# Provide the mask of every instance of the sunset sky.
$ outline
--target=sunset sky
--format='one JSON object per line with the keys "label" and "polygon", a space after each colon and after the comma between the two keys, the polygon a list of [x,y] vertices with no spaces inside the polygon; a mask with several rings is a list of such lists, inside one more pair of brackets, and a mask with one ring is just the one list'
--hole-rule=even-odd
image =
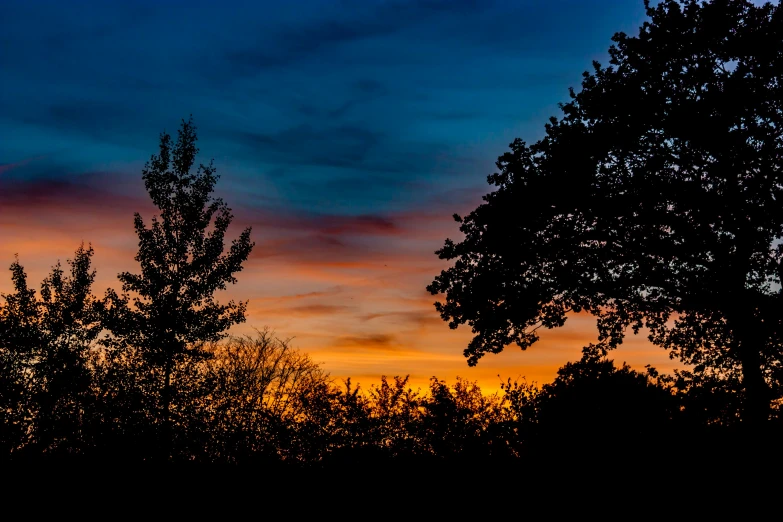
{"label": "sunset sky", "polygon": [[[251,225],[256,246],[235,286],[219,298],[249,300],[247,322],[231,331],[240,334],[268,326],[319,361],[336,378],[352,377],[366,388],[382,375],[410,375],[413,384],[424,386],[431,375],[451,381],[459,374],[493,390],[507,377],[549,382],[561,364],[579,357],[581,346],[595,339],[595,323],[589,316],[573,316],[562,329],[544,332],[540,342],[524,353],[514,346],[470,369],[461,353],[471,336],[468,326],[453,331],[440,319],[425,288],[446,264],[433,255],[447,237],[461,238],[451,214],[468,212],[480,203],[496,159],[516,136],[532,142],[543,135],[543,126],[594,59],[606,63],[613,32],[635,33],[645,17],[642,0],[395,1],[197,2],[45,2],[4,0],[0,6],[0,266],[10,266],[16,252],[36,286],[55,262],[69,258],[81,241],[93,243],[98,295],[110,286],[119,290],[118,271],[137,271],[133,211],[148,219],[155,213],[141,182],[141,166],[156,151],[161,130],[175,134],[181,118],[192,114],[198,128],[202,162],[213,158],[221,177],[217,191],[235,211],[232,237]],[[614,357],[640,368],[649,362],[664,371],[674,367],[663,350],[650,346],[643,336],[630,336]],[[10,290],[10,273],[0,274],[0,292]]]}

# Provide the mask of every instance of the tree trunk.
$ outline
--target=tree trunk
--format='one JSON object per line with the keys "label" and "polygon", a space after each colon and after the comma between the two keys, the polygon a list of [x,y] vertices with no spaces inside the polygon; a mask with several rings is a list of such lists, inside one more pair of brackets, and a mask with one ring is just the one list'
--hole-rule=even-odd
{"label": "tree trunk", "polygon": [[[752,269],[751,259],[755,252],[753,239],[756,232],[744,223],[737,225],[735,232],[737,243],[735,253],[729,264],[732,273],[731,278],[732,283],[729,287],[727,308],[730,312],[727,320],[732,332],[735,353],[742,367],[742,382],[745,393],[745,400],[743,406],[742,420],[752,438],[756,438],[767,424],[771,411],[771,394],[763,375],[761,353],[768,340],[763,323],[757,316],[759,297],[757,291],[748,288],[748,275]],[[739,185],[736,189],[741,192]]]}
{"label": "tree trunk", "polygon": [[738,311],[737,320],[732,326],[736,352],[742,366],[742,382],[745,392],[745,400],[743,408],[743,422],[753,431],[757,431],[766,425],[771,411],[770,391],[764,378],[762,370],[761,350],[766,341],[761,325],[756,320],[752,311],[748,309]]}

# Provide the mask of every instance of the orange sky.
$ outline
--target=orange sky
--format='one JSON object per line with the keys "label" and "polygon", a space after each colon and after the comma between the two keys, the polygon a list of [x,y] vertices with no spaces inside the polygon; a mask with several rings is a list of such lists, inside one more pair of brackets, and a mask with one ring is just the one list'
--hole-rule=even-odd
{"label": "orange sky", "polygon": [[[582,345],[595,340],[595,321],[587,315],[573,315],[563,328],[543,332],[539,342],[524,352],[513,346],[500,355],[486,355],[475,368],[468,367],[462,353],[471,335],[465,326],[453,332],[439,317],[425,288],[446,264],[433,254],[447,236],[457,238],[457,227],[446,210],[436,209],[429,213],[389,215],[387,219],[372,217],[319,216],[317,220],[281,215],[260,215],[257,209],[234,207],[237,218],[230,237],[234,237],[243,225],[251,225],[256,246],[236,284],[220,298],[249,300],[247,322],[232,329],[237,335],[268,326],[282,337],[293,337],[293,345],[309,353],[335,378],[351,377],[365,387],[378,382],[381,375],[410,375],[412,385],[425,387],[431,375],[452,382],[457,375],[476,381],[487,391],[496,390],[501,378],[525,376],[528,381],[551,382],[559,365],[579,357]],[[132,227],[133,212],[139,210],[148,221],[154,211],[147,200],[139,177],[138,184],[120,192],[100,190],[103,181],[80,185],[36,181],[6,186],[0,197],[0,263],[9,266],[16,252],[36,287],[53,263],[70,257],[80,241],[91,242],[95,249],[94,266],[98,273],[95,291],[100,295],[108,287],[120,288],[115,275],[120,271],[138,269],[133,259],[137,242]],[[664,350],[651,346],[643,335],[630,335],[614,356],[617,363],[625,361],[638,369],[649,363],[666,372],[675,366]],[[470,210],[480,201],[480,193],[462,201],[456,211]],[[0,278],[0,291],[10,290],[10,273]]]}

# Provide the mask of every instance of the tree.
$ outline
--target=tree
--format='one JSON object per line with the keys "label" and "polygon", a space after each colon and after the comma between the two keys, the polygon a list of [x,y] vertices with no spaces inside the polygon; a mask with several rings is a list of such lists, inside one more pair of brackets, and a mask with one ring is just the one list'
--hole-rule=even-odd
{"label": "tree", "polygon": [[20,442],[33,443],[42,454],[57,451],[80,451],[86,443],[84,432],[87,410],[91,405],[91,372],[88,360],[93,345],[101,330],[101,302],[92,296],[91,289],[96,273],[91,269],[92,247],[81,246],[76,250],[74,260],[67,260],[71,272],[66,274],[58,262],[41,284],[40,299],[36,299],[35,290],[28,288],[26,272],[17,259],[11,266],[14,293],[3,296],[7,305],[0,310],[0,358],[3,369],[2,376],[4,405],[11,418],[6,419],[6,429],[29,432],[31,436],[17,440],[15,449],[19,449]]}
{"label": "tree", "polygon": [[125,272],[117,276],[123,285],[123,295],[109,294],[108,326],[114,335],[110,345],[137,348],[146,362],[160,377],[160,420],[163,426],[163,453],[169,453],[171,442],[171,407],[176,384],[173,380],[174,369],[181,363],[205,357],[204,344],[225,338],[228,327],[245,320],[246,302],[220,304],[214,300],[214,293],[236,282],[235,274],[241,270],[254,245],[250,240],[250,228],[246,228],[225,253],[224,238],[233,216],[226,203],[212,195],[218,176],[212,162],[191,172],[198,151],[196,129],[191,120],[182,121],[175,144],[166,132],[160,135],[159,151],[144,167],[142,176],[148,193],[160,212],[160,217],[154,216],[148,228],[139,213],[135,214],[134,225],[140,247],[135,258],[140,264],[141,274]]}
{"label": "tree", "polygon": [[422,416],[421,425],[422,436],[431,454],[443,458],[469,458],[493,456],[503,446],[493,447],[488,436],[492,431],[492,426],[500,421],[499,415],[502,403],[497,394],[485,396],[477,384],[458,377],[455,384],[451,386],[433,376],[430,380],[430,394],[422,403],[426,413]]}
{"label": "tree", "polygon": [[427,444],[427,440],[421,425],[424,415],[426,399],[419,390],[414,390],[408,385],[409,377],[394,376],[391,384],[386,376],[381,376],[381,384],[371,386],[369,395],[371,416],[377,427],[377,443],[388,455],[398,458],[403,458],[428,454],[431,448]]}
{"label": "tree", "polygon": [[256,336],[233,337],[220,343],[211,344],[207,349],[211,356],[200,363],[200,372],[210,384],[210,392],[200,406],[197,416],[206,421],[211,458],[220,461],[237,463],[259,458],[297,460],[298,454],[294,435],[295,425],[304,415],[305,398],[330,383],[329,376],[309,355],[292,347],[289,339],[281,339],[268,329],[256,330]]}
{"label": "tree", "polygon": [[622,342],[625,328],[650,328],[650,339],[698,371],[710,371],[724,376],[740,375],[744,387],[745,421],[756,426],[769,416],[771,400],[781,397],[783,334],[783,177],[780,170],[783,151],[783,7],[769,4],[759,7],[743,0],[717,0],[710,2],[664,0],[653,7],[645,0],[648,18],[635,37],[615,33],[608,68],[595,62],[593,73],[585,72],[581,90],[562,106],[562,119],[550,118],[544,137],[530,146],[517,138],[497,163],[499,171],[487,178],[497,189],[484,197],[485,202],[464,218],[455,216],[465,237],[460,243],[447,239],[438,256],[456,263],[436,277],[428,289],[447,298],[435,306],[452,328],[468,322],[476,335],[464,352],[472,366],[486,353],[497,353],[513,342],[525,349],[538,339],[536,329],[563,326],[569,312],[587,311],[597,316],[600,347],[610,349]]}
{"label": "tree", "polygon": [[35,297],[35,290],[28,288],[26,273],[17,260],[11,266],[14,293],[1,295],[6,305],[0,308],[0,415],[0,447],[4,456],[8,456],[21,449],[29,440],[29,435],[33,414],[31,365],[37,342],[32,326],[35,322],[38,315],[38,304]]}
{"label": "tree", "polygon": [[581,360],[567,363],[560,368],[554,381],[543,386],[536,398],[536,429],[532,438],[538,443],[549,446],[554,454],[567,448],[586,453],[610,440],[615,448],[636,449],[650,453],[656,448],[666,448],[669,440],[667,431],[681,420],[680,402],[667,384],[658,381],[656,371],[652,368],[647,374],[634,371],[626,364],[616,368],[612,359],[607,359],[599,348],[592,345],[585,348]]}

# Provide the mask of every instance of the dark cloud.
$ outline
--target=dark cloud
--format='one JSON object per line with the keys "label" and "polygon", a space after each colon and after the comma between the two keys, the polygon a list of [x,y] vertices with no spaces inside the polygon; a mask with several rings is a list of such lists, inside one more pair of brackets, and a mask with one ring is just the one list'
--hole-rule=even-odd
{"label": "dark cloud", "polygon": [[375,95],[387,93],[387,91],[382,83],[376,80],[372,79],[361,79],[353,82],[352,86],[358,91],[366,95]]}
{"label": "dark cloud", "polygon": [[353,20],[325,20],[298,27],[281,30],[274,36],[275,46],[264,46],[228,51],[223,58],[239,72],[253,74],[263,69],[274,67],[286,67],[295,66],[299,60],[310,58],[327,48],[340,44],[353,43],[360,40],[392,33],[396,25],[393,20],[364,19],[360,22]]}
{"label": "dark cloud", "polygon": [[341,336],[335,339],[334,343],[336,346],[347,347],[353,347],[375,349],[388,349],[393,348],[396,344],[396,340],[394,336],[387,334],[370,334],[372,335],[356,336]]}
{"label": "dark cloud", "polygon": [[[77,181],[71,181],[53,178],[43,178],[28,180],[11,180],[0,178],[0,209],[7,210],[17,208],[33,209],[38,208],[55,207],[59,208],[76,207],[115,210],[119,207],[140,207],[147,208],[150,204],[142,199],[127,195],[119,194],[108,190],[94,181],[102,177],[102,173],[94,173]],[[107,173],[105,177],[110,177],[111,173]]]}
{"label": "dark cloud", "polygon": [[333,216],[319,220],[319,224],[322,226],[321,231],[326,234],[365,233],[376,235],[396,235],[403,232],[391,220],[382,216],[374,215],[360,215],[355,217]]}
{"label": "dark cloud", "polygon": [[305,124],[271,133],[244,131],[234,133],[231,137],[231,141],[239,145],[245,154],[268,161],[279,161],[289,165],[312,165],[332,167],[360,168],[365,164],[368,153],[382,138],[382,134],[378,131],[356,126],[341,126],[318,129],[310,125]]}
{"label": "dark cloud", "polygon": [[330,214],[286,211],[282,212],[271,212],[261,209],[243,209],[240,216],[243,222],[257,223],[261,226],[276,230],[316,234],[324,237],[331,236],[337,237],[347,235],[398,235],[404,232],[391,217],[380,214],[363,214],[352,216],[340,214]]}
{"label": "dark cloud", "polygon": [[137,115],[133,108],[123,104],[121,101],[109,102],[98,100],[77,99],[54,103],[48,107],[48,113],[46,119],[46,124],[69,133],[81,133],[98,142],[111,142],[124,145],[134,141],[127,139],[131,136],[139,134]]}
{"label": "dark cloud", "polygon": [[223,59],[241,73],[255,74],[264,69],[297,66],[299,61],[314,58],[338,46],[361,45],[367,40],[392,37],[412,26],[433,26],[428,23],[432,18],[451,14],[463,18],[481,7],[482,3],[474,1],[414,1],[364,2],[343,2],[342,9],[321,9],[316,5],[319,15],[314,20],[307,20],[292,26],[280,27],[268,32],[251,47],[228,50]]}
{"label": "dark cloud", "polygon": [[316,299],[326,297],[333,297],[341,293],[344,290],[339,285],[325,290],[289,295],[278,296],[266,299],[266,301],[271,302],[276,304],[280,303],[297,302],[312,299]]}
{"label": "dark cloud", "polygon": [[359,317],[363,321],[371,321],[375,319],[390,319],[393,321],[412,324],[419,326],[429,326],[443,324],[442,320],[433,309],[428,308],[426,311],[407,311],[381,312],[366,314]]}
{"label": "dark cloud", "polygon": [[291,307],[287,309],[289,311],[294,314],[308,315],[329,315],[349,313],[355,311],[355,307],[320,304],[314,304],[310,305],[306,305]]}
{"label": "dark cloud", "polygon": [[401,237],[406,233],[391,220],[383,216],[365,215],[351,217],[338,215],[276,215],[260,221],[261,225],[254,228],[257,234],[268,239],[259,240],[252,254],[252,259],[262,259],[280,257],[307,264],[351,263],[358,260],[381,255],[380,246],[375,244],[380,238]]}

